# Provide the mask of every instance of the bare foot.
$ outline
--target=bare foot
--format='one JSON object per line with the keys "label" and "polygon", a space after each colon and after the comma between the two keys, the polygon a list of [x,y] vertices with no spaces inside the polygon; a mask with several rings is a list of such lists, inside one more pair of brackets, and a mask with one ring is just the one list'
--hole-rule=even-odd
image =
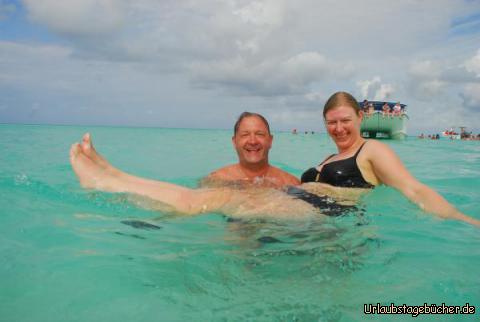
{"label": "bare foot", "polygon": [[107,160],[97,153],[94,147],[92,142],[90,133],[85,133],[83,137],[82,136],[82,141],[80,145],[80,147],[83,153],[95,163],[102,167],[107,168],[112,167]]}
{"label": "bare foot", "polygon": [[[102,160],[106,163],[102,165],[102,162],[95,162],[94,159],[89,158],[83,151],[81,144],[76,143],[71,146],[70,153],[70,162],[74,171],[78,178],[82,187],[89,189],[93,189],[111,192],[118,192],[115,183],[115,176],[112,170],[113,168],[104,160]],[[105,164],[110,167],[105,167]]]}

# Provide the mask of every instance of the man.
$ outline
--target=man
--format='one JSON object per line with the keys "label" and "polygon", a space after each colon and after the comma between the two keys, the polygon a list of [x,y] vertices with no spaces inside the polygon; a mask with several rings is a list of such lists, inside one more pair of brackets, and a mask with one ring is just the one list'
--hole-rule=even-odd
{"label": "man", "polygon": [[213,172],[201,183],[204,185],[215,185],[220,182],[231,181],[270,187],[280,188],[286,185],[297,185],[301,182],[292,175],[269,164],[268,155],[273,140],[267,120],[261,115],[256,113],[244,112],[239,117],[234,127],[234,134],[232,138],[232,143],[237,153],[239,161],[238,163],[224,167]]}
{"label": "man", "polygon": [[[268,154],[273,140],[268,123],[264,117],[255,113],[243,112],[235,124],[232,141],[239,158],[239,163],[225,167],[213,172],[201,184],[205,186],[212,186],[225,185],[225,182],[245,183],[263,187],[281,188],[286,185],[296,185],[300,183],[298,179],[284,171],[270,165],[268,161]],[[113,192],[128,192],[126,188],[133,185],[140,188],[141,192],[134,190],[139,194],[157,187],[152,181],[130,175],[114,167],[94,150],[89,133],[85,134],[80,144],[73,144],[71,151],[71,163],[83,187]]]}

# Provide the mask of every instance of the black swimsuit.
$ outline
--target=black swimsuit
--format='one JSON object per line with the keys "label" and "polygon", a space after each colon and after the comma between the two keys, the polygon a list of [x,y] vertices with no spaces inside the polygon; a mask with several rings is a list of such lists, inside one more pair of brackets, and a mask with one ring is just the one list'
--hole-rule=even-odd
{"label": "black swimsuit", "polygon": [[290,186],[284,191],[289,195],[293,197],[304,201],[310,204],[315,208],[319,208],[324,215],[336,217],[337,216],[343,215],[348,211],[353,211],[359,209],[355,206],[343,205],[338,203],[331,198],[327,196],[323,195],[322,196],[311,193],[299,188],[292,186]]}
{"label": "black swimsuit", "polygon": [[324,163],[334,155],[330,156],[319,165],[323,165],[321,171],[318,171],[315,167],[309,169],[302,174],[301,181],[302,183],[313,182],[320,182],[329,184],[333,186],[341,187],[364,188],[371,188],[375,187],[364,179],[358,166],[356,160],[358,155],[365,143],[357,150],[354,156],[346,159],[335,161],[325,164]]}

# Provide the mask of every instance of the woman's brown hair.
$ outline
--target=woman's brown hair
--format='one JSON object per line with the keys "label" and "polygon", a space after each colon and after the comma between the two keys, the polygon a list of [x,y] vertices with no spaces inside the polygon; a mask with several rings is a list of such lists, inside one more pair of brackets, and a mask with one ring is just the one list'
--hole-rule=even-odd
{"label": "woman's brown hair", "polygon": [[327,101],[324,106],[323,113],[324,119],[325,117],[327,112],[330,110],[342,105],[350,106],[354,109],[356,114],[358,115],[361,110],[359,105],[356,99],[350,93],[339,91],[341,92],[337,92],[330,96],[330,97]]}

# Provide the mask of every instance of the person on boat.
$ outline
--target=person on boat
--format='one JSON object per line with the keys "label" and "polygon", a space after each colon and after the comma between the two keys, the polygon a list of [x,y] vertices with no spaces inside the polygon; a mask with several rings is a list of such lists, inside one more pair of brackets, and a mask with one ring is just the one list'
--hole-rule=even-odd
{"label": "person on boat", "polygon": [[369,102],[368,107],[368,113],[369,115],[373,115],[375,113],[375,109],[373,103],[371,102]]}
{"label": "person on boat", "polygon": [[364,99],[363,103],[362,104],[362,110],[365,114],[368,113],[369,103],[367,99]]}
{"label": "person on boat", "polygon": [[402,113],[402,108],[400,104],[400,102],[398,102],[394,105],[393,110],[393,115],[396,116],[400,116]]}
{"label": "person on boat", "polygon": [[336,145],[338,153],[329,156],[317,166],[305,171],[301,177],[301,183],[318,182],[328,184],[336,187],[355,188],[364,188],[369,189],[382,184],[390,186],[400,191],[409,199],[425,211],[432,213],[444,218],[454,218],[479,225],[480,221],[469,217],[460,212],[436,192],[427,186],[421,183],[409,173],[399,158],[389,146],[376,140],[365,140],[361,135],[360,130],[363,114],[355,98],[347,92],[337,92],[328,99],[323,110],[325,125],[328,133]]}
{"label": "person on boat", "polygon": [[390,113],[391,109],[388,103],[386,102],[385,102],[382,107],[382,111],[383,117],[388,116],[390,116]]}

